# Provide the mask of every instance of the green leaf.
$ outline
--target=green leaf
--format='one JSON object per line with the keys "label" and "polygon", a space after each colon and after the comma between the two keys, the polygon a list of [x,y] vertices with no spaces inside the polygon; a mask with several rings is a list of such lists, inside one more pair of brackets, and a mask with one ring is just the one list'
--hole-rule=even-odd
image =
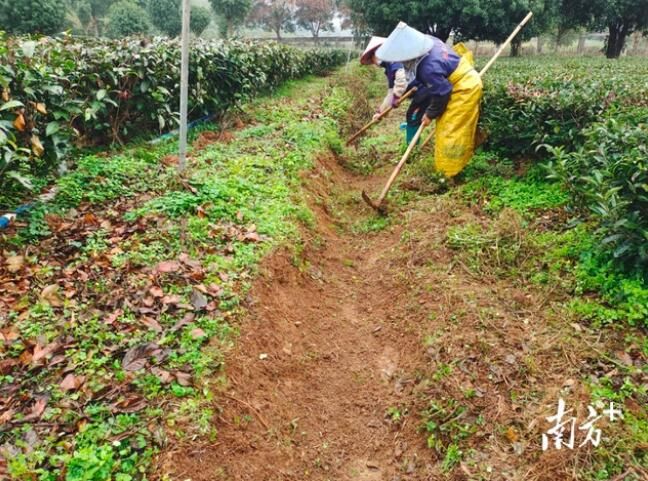
{"label": "green leaf", "polygon": [[23,103],[17,100],[12,100],[5,103],[0,107],[0,111],[3,111],[20,107],[24,107]]}
{"label": "green leaf", "polygon": [[60,126],[59,122],[54,121],[49,123],[48,122],[46,129],[46,136],[51,136],[56,133],[60,131]]}
{"label": "green leaf", "polygon": [[105,89],[99,89],[101,90],[97,91],[96,96],[97,100],[101,101],[101,100],[105,98],[107,94],[107,90]]}
{"label": "green leaf", "polygon": [[12,178],[17,181],[26,188],[26,189],[31,190],[33,189],[33,185],[30,179],[29,179],[14,171],[10,171],[5,174],[9,177]]}

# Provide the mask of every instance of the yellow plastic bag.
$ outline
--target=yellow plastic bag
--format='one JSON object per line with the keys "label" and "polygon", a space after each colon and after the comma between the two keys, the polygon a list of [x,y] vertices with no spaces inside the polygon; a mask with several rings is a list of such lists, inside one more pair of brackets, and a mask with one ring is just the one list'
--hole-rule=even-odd
{"label": "yellow plastic bag", "polygon": [[472,53],[460,46],[464,53],[457,68],[449,78],[453,88],[450,100],[444,113],[437,119],[435,129],[435,168],[448,177],[453,177],[463,170],[473,155],[475,147],[475,137],[479,115],[479,109],[483,91],[481,78],[473,67]]}

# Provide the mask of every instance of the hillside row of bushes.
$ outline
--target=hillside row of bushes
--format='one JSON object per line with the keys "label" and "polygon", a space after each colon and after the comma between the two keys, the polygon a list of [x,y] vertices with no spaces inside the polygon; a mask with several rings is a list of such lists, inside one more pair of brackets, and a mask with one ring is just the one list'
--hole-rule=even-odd
{"label": "hillside row of bushes", "polygon": [[482,123],[489,134],[489,147],[511,158],[552,158],[548,173],[565,187],[570,196],[570,207],[575,214],[595,220],[603,247],[627,267],[648,274],[648,63],[638,60],[619,61],[613,64],[600,59],[581,60],[571,63],[548,60],[543,63],[523,61],[505,63],[489,72],[485,87]]}
{"label": "hillside row of bushes", "polygon": [[[0,38],[0,192],[16,191],[45,176],[72,148],[126,141],[134,137],[171,130],[177,126],[180,70],[180,43],[176,40],[127,38],[120,40],[61,38],[43,38],[36,41],[25,38]],[[234,105],[260,92],[271,90],[284,81],[312,74],[320,74],[342,63],[347,58],[343,52],[326,50],[301,50],[275,43],[228,42],[196,40],[191,46],[189,106],[190,118],[196,118],[208,114],[222,114]]]}

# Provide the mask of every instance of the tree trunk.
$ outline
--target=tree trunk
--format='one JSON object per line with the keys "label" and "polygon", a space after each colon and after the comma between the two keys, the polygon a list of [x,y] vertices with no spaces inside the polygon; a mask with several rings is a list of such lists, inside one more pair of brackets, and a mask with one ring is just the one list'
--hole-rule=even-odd
{"label": "tree trunk", "polygon": [[433,36],[437,37],[445,43],[448,39],[453,29],[449,28],[441,28],[437,26],[437,27],[432,30],[433,32]]}
{"label": "tree trunk", "polygon": [[585,49],[586,35],[582,32],[579,36],[577,47],[577,54],[583,54]]}
{"label": "tree trunk", "polygon": [[318,23],[313,30],[313,36],[315,40],[315,44],[318,45],[319,45],[319,40],[320,24]]}
{"label": "tree trunk", "polygon": [[537,54],[542,54],[543,44],[543,42],[540,36],[537,37],[537,41],[536,50]]}
{"label": "tree trunk", "polygon": [[609,24],[609,35],[607,40],[606,53],[606,57],[610,59],[615,59],[619,58],[623,50],[628,31],[628,27],[621,21],[613,24]]}
{"label": "tree trunk", "polygon": [[518,57],[520,53],[521,42],[522,41],[518,39],[514,39],[511,43],[511,51],[510,56],[513,57]]}
{"label": "tree trunk", "polygon": [[275,32],[278,43],[282,41],[281,32],[281,26],[277,26],[279,27],[275,27]]}
{"label": "tree trunk", "polygon": [[635,32],[633,36],[633,41],[632,52],[634,55],[638,55],[640,51],[640,47],[641,37],[642,37],[641,32]]}

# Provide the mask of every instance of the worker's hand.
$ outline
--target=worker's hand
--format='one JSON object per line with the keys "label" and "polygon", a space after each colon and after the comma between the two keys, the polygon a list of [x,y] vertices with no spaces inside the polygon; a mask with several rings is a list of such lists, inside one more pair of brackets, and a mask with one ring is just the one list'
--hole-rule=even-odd
{"label": "worker's hand", "polygon": [[432,119],[425,114],[422,119],[421,122],[421,124],[425,127],[429,126],[432,122]]}
{"label": "worker's hand", "polygon": [[374,121],[378,120],[381,114],[381,112],[376,112],[373,116],[372,120]]}
{"label": "worker's hand", "polygon": [[394,95],[392,97],[392,102],[391,104],[392,108],[398,108],[400,104],[401,98],[401,97]]}

